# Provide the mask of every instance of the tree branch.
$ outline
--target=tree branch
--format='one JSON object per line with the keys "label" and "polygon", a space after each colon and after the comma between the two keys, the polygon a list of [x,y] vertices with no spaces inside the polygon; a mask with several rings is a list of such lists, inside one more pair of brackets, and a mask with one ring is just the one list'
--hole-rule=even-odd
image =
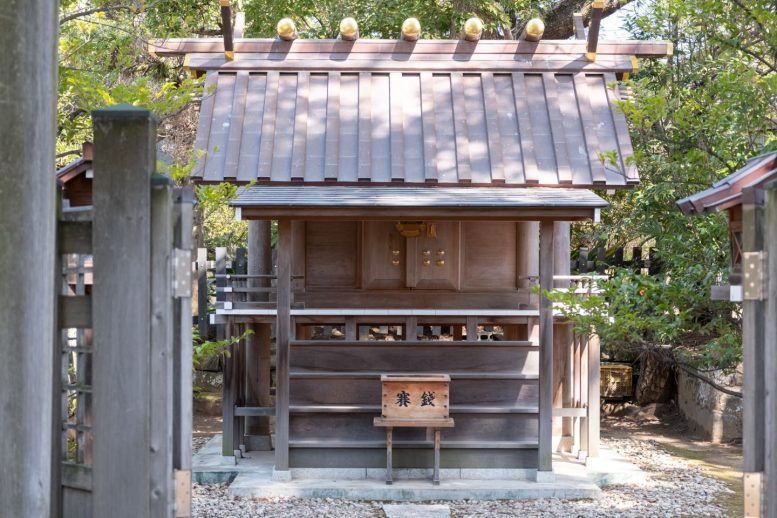
{"label": "tree branch", "polygon": [[[562,0],[557,3],[549,10],[541,13],[546,28],[542,39],[566,39],[574,35],[574,29],[573,14],[577,12],[582,12],[584,24],[587,26],[590,20],[591,4],[590,0]],[[614,13],[632,1],[633,0],[605,0],[602,18],[606,17]]]}
{"label": "tree branch", "polygon": [[93,8],[74,12],[64,16],[59,21],[59,25],[62,25],[67,22],[79,18],[102,12],[108,12],[122,10],[129,10],[132,8],[127,5],[114,5],[110,6],[106,6]]}
{"label": "tree branch", "polygon": [[677,363],[678,367],[688,374],[711,386],[717,390],[725,394],[740,398],[744,397],[741,392],[734,391],[718,384],[712,380],[700,374],[692,368],[681,363]]}

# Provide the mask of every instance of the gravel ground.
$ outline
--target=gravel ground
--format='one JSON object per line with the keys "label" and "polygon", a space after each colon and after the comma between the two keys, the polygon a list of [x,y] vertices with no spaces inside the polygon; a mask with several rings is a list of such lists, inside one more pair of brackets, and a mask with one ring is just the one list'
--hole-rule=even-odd
{"label": "gravel ground", "polygon": [[212,437],[208,436],[199,436],[195,437],[192,437],[192,455],[196,454]]}
{"label": "gravel ground", "polygon": [[[449,506],[454,517],[504,517],[519,516],[523,518],[538,517],[653,517],[696,516],[725,517],[724,510],[714,503],[716,496],[730,491],[723,483],[707,476],[684,460],[669,455],[655,442],[621,438],[602,439],[611,448],[628,457],[648,474],[644,483],[637,485],[607,486],[599,500],[564,501],[555,499],[524,501],[466,501],[438,502]],[[346,518],[383,517],[382,502],[356,502],[328,499],[233,499],[227,496],[227,485],[195,485],[193,489],[193,513],[195,517],[281,517],[288,518],[319,517]]]}

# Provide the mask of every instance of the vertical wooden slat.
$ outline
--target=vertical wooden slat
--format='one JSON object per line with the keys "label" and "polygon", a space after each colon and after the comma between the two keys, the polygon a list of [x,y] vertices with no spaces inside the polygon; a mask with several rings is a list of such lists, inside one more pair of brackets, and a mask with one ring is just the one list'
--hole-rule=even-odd
{"label": "vertical wooden slat", "polygon": [[307,126],[309,106],[309,85],[310,79],[309,72],[305,71],[301,71],[298,75],[298,79],[294,134],[294,139],[291,172],[291,180],[303,180],[305,176],[305,163],[307,152]]}
{"label": "vertical wooden slat", "polygon": [[[200,113],[194,148],[196,150],[204,151],[207,153],[216,94],[215,89],[218,78],[218,71],[212,71],[207,73],[203,87],[203,96],[200,107]],[[206,155],[202,155],[197,159],[197,164],[191,174],[194,178],[203,176],[206,159]]]}
{"label": "vertical wooden slat", "polygon": [[359,74],[359,81],[358,86],[359,92],[358,115],[359,119],[358,126],[358,180],[363,181],[369,181],[371,178],[371,167],[372,161],[371,154],[372,142],[371,113],[372,103],[371,92],[372,74],[368,72],[363,72]]}
{"label": "vertical wooden slat", "polygon": [[391,181],[403,181],[405,177],[404,165],[405,163],[403,121],[404,118],[402,86],[402,76],[401,72],[394,72],[389,75],[390,91],[390,119],[391,133],[390,137],[391,147]]}
{"label": "vertical wooden slat", "polygon": [[257,179],[259,167],[259,158],[261,143],[263,119],[267,86],[267,74],[250,73],[248,77],[248,82],[244,112],[242,139],[240,147],[240,155],[238,162],[237,180],[241,182],[248,182]]}
{"label": "vertical wooden slat", "polygon": [[197,248],[197,294],[198,316],[198,329],[201,340],[209,339],[208,291],[207,278],[207,249],[203,248]]}
{"label": "vertical wooden slat", "polygon": [[559,183],[570,183],[572,178],[566,146],[566,138],[564,124],[564,118],[560,109],[559,99],[555,74],[545,72],[543,76],[547,99],[547,106],[548,110],[557,169]]}
{"label": "vertical wooden slat", "polygon": [[501,137],[499,129],[498,116],[498,100],[493,73],[489,72],[484,72],[481,76],[483,90],[484,106],[486,117],[488,141],[488,147],[489,159],[491,167],[491,181],[500,183],[505,181],[504,164],[503,158]]}
{"label": "vertical wooden slat", "polygon": [[277,287],[276,358],[276,426],[275,471],[287,471],[289,466],[289,345],[291,330],[290,312],[291,294],[292,238],[291,220],[281,219],[278,224],[277,259],[278,268]]}
{"label": "vertical wooden slat", "polygon": [[350,341],[354,341],[358,340],[358,327],[356,321],[354,317],[345,317],[345,340]]}
{"label": "vertical wooden slat", "polygon": [[552,471],[552,412],[553,390],[553,324],[552,303],[545,293],[553,288],[554,240],[554,221],[542,220],[540,226],[539,266],[540,272],[540,312],[539,316],[540,338],[539,411],[539,438],[538,471]]}
{"label": "vertical wooden slat", "polygon": [[[192,405],[192,332],[191,319],[192,309],[191,296],[180,295],[175,301],[173,323],[174,328],[173,355],[173,469],[190,472],[192,457],[191,442],[193,410]],[[192,246],[192,217],[194,193],[191,188],[176,189],[174,244],[176,248],[190,253]],[[191,516],[191,475],[183,481],[189,480],[187,485],[175,484],[176,517]],[[185,281],[191,286],[191,279]]]}
{"label": "vertical wooden slat", "polygon": [[[581,405],[588,410],[588,377],[589,373],[588,348],[588,336],[581,335],[578,339],[580,343],[580,395]],[[589,449],[588,418],[590,411],[587,411],[586,416],[580,420],[580,450],[577,457],[582,460],[586,457]]]}
{"label": "vertical wooden slat", "polygon": [[150,383],[149,347],[151,320],[151,175],[155,169],[156,124],[151,112],[137,108],[123,107],[93,111],[95,141],[93,166],[95,171],[93,186],[94,217],[93,232],[94,264],[93,308],[94,314],[94,442],[93,487],[94,516],[103,516],[143,518],[150,516],[151,464],[149,450]]}
{"label": "vertical wooden slat", "polygon": [[247,71],[238,71],[235,83],[235,88],[230,123],[224,170],[224,180],[234,180],[237,176],[245,114],[248,80],[249,76]]}
{"label": "vertical wooden slat", "polygon": [[469,147],[469,137],[467,125],[467,116],[465,106],[463,74],[459,72],[451,73],[451,91],[453,103],[456,150],[458,176],[458,180],[465,183],[471,181],[471,169]]}
{"label": "vertical wooden slat", "polygon": [[173,309],[171,269],[173,237],[172,183],[153,185],[151,197],[151,226],[149,238],[151,243],[151,320],[151,333],[149,357],[150,400],[150,412],[147,417],[150,430],[151,479],[150,484],[151,516],[162,518],[172,515],[174,498],[173,475],[173,336]]}
{"label": "vertical wooden slat", "polygon": [[467,341],[477,341],[479,337],[478,336],[478,322],[476,317],[467,317],[466,321]]}
{"label": "vertical wooden slat", "polygon": [[424,144],[424,171],[425,181],[434,183],[438,181],[436,124],[434,94],[434,79],[431,72],[422,72],[420,76],[421,85],[422,107],[422,125]]}
{"label": "vertical wooden slat", "polygon": [[[234,345],[230,345],[223,359],[222,404],[222,456],[233,456],[238,445],[234,443],[235,403],[236,399],[235,376],[235,366]],[[232,336],[233,328],[231,321],[222,325],[225,336]]]}
{"label": "vertical wooden slat", "polygon": [[527,184],[538,183],[539,177],[533,141],[531,134],[531,124],[524,75],[520,73],[513,73],[512,76],[516,111],[518,122],[518,128],[521,146],[521,155],[523,159],[524,176]]}
{"label": "vertical wooden slat", "polygon": [[624,114],[619,104],[622,100],[620,94],[618,83],[615,74],[605,74],[605,87],[609,106],[612,117],[614,130],[617,138],[619,159],[627,181],[638,181],[638,175],[636,167],[632,159],[634,154],[629,134],[628,125]]}
{"label": "vertical wooden slat", "polygon": [[591,181],[593,184],[606,182],[606,176],[603,163],[600,158],[599,140],[595,129],[597,122],[593,117],[591,106],[590,95],[588,83],[585,73],[577,73],[574,78],[574,83],[577,96],[581,120],[584,130],[584,137],[588,156],[588,160],[591,171]]}
{"label": "vertical wooden slat", "polygon": [[331,72],[328,77],[327,105],[326,122],[325,151],[325,161],[324,172],[325,180],[337,180],[339,168],[339,150],[340,128],[340,72]]}
{"label": "vertical wooden slat", "polygon": [[203,174],[203,181],[222,181],[224,177],[229,134],[231,126],[233,105],[235,92],[236,75],[232,73],[219,74],[214,96],[215,96],[209,138],[205,155],[205,164]]}
{"label": "vertical wooden slat", "polygon": [[259,166],[257,177],[261,180],[269,180],[272,176],[272,172],[274,141],[276,113],[279,88],[279,73],[276,71],[270,71],[267,75],[266,90],[264,101],[264,106],[262,123],[261,138],[259,148]]}
{"label": "vertical wooden slat", "polygon": [[777,518],[777,439],[777,378],[774,374],[777,370],[777,319],[773,316],[777,315],[777,275],[773,274],[777,271],[777,189],[772,188],[767,190],[765,216],[764,241],[767,257],[767,285],[765,286],[766,298],[764,321],[764,371],[765,375],[764,424],[765,431],[764,440],[765,445],[764,480],[763,492],[767,518]]}
{"label": "vertical wooden slat", "polygon": [[587,456],[595,458],[599,456],[600,424],[600,341],[594,330],[593,334],[588,338],[588,418],[587,422],[588,430],[588,443]]}

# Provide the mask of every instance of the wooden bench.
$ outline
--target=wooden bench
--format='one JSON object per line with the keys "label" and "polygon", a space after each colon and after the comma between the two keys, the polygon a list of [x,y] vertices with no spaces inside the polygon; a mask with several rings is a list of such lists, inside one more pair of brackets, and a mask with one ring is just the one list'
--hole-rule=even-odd
{"label": "wooden bench", "polygon": [[374,426],[386,428],[387,465],[386,472],[386,484],[392,485],[393,428],[402,427],[420,427],[433,430],[434,438],[434,460],[433,485],[439,485],[440,445],[441,428],[449,428],[454,426],[454,420],[449,417],[449,392],[450,376],[445,374],[425,374],[411,375],[405,374],[397,375],[387,374],[381,376],[382,390],[382,416],[374,418]]}

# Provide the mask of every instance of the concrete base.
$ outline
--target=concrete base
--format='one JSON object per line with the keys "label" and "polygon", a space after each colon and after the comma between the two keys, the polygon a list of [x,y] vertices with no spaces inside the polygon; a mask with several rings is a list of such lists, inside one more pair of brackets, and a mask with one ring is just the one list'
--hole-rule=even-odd
{"label": "concrete base", "polygon": [[602,494],[599,485],[634,482],[635,475],[643,472],[609,449],[602,448],[603,456],[596,466],[587,466],[571,456],[554,455],[553,472],[519,469],[441,469],[441,483],[437,487],[431,484],[431,470],[394,470],[394,485],[385,485],[385,470],[358,468],[336,469],[292,468],[287,471],[275,471],[273,452],[250,451],[235,466],[234,458],[221,456],[221,435],[216,435],[193,457],[193,481],[200,483],[221,483],[230,481],[229,494],[233,496],[264,498],[276,497],[337,498],[357,500],[414,501],[475,499],[480,500],[556,498],[565,499],[596,499]]}

